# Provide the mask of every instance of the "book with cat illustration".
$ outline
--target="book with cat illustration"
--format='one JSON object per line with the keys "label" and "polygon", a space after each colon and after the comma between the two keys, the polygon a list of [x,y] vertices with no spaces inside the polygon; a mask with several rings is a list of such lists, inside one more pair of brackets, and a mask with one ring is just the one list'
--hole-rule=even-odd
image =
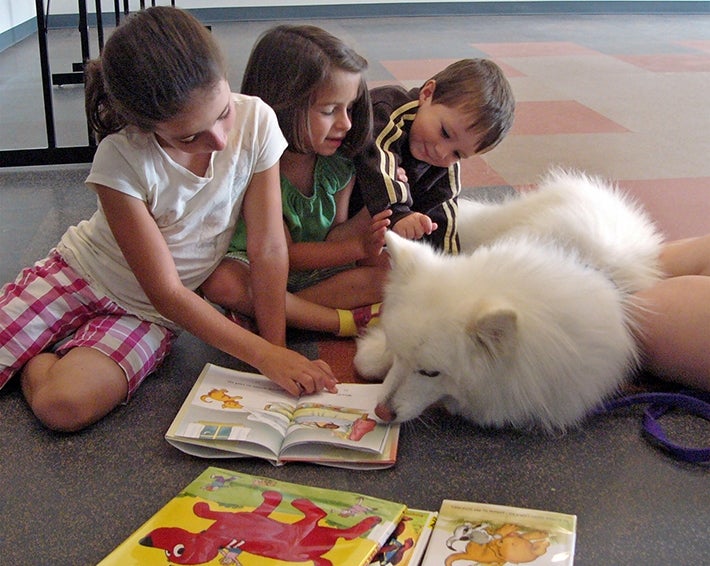
{"label": "book with cat illustration", "polygon": [[529,564],[537,566],[569,566],[573,565],[576,534],[576,516],[567,514],[548,511],[452,500],[443,500],[422,564],[424,566],[461,566],[471,564]]}
{"label": "book with cat illustration", "polygon": [[430,511],[408,508],[389,539],[378,551],[370,566],[418,566],[421,562],[438,513],[434,511]]}
{"label": "book with cat illustration", "polygon": [[165,566],[180,564],[248,566],[317,564],[321,566],[367,566],[377,551],[390,537],[406,508],[403,504],[351,492],[296,484],[210,466],[181,491],[100,562],[98,566]]}
{"label": "book with cat illustration", "polygon": [[389,467],[395,463],[399,436],[399,425],[384,423],[375,416],[374,411],[381,384],[338,383],[338,393],[326,392],[295,398],[264,376],[207,364],[197,380],[165,435],[167,441],[184,452],[195,456],[213,458],[255,457],[264,458],[277,465],[295,461],[309,462],[340,467],[373,469]]}

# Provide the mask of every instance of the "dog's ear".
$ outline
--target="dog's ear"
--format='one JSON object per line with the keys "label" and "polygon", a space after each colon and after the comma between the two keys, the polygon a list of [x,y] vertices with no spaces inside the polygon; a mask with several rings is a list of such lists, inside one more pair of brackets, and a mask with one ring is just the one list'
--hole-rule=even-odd
{"label": "dog's ear", "polygon": [[505,354],[514,346],[517,332],[517,313],[509,307],[489,307],[482,311],[476,312],[476,316],[472,318],[468,325],[467,330],[472,340],[481,345],[491,356],[496,358]]}
{"label": "dog's ear", "polygon": [[385,233],[386,248],[391,260],[392,266],[406,273],[411,273],[420,258],[426,255],[430,249],[429,246],[423,243],[409,240],[404,238],[389,230]]}

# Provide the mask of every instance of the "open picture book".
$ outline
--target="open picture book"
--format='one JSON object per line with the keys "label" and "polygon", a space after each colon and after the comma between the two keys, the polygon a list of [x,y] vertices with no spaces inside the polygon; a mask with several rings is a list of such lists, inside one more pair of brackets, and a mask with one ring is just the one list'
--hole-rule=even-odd
{"label": "open picture book", "polygon": [[384,423],[373,414],[382,384],[338,384],[338,393],[325,392],[295,398],[264,376],[207,364],[204,368],[165,435],[166,440],[179,449],[194,456],[212,458],[259,457],[278,465],[294,461],[309,462],[348,468],[385,468],[395,464],[399,437],[399,425]]}
{"label": "open picture book", "polygon": [[281,565],[364,566],[370,564],[375,554],[391,536],[406,509],[405,505],[356,493],[297,484],[237,472],[210,466],[174,497],[100,562],[98,566],[168,566],[174,564],[187,564],[247,566]]}

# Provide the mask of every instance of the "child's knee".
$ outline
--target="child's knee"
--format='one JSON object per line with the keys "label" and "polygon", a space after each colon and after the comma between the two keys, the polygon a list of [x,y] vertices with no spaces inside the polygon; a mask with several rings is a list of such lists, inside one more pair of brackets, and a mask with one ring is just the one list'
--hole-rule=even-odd
{"label": "child's knee", "polygon": [[200,293],[208,300],[214,302],[219,297],[221,288],[222,287],[220,283],[219,278],[214,272],[200,287]]}
{"label": "child's knee", "polygon": [[22,391],[33,413],[48,429],[64,432],[73,432],[84,428],[99,420],[126,399],[128,392],[128,383],[122,368],[109,358],[97,351],[87,348],[75,348],[62,358],[52,354],[42,354],[30,360],[23,370],[21,376]]}
{"label": "child's knee", "polygon": [[239,298],[248,293],[248,288],[243,273],[241,273],[242,267],[235,262],[228,262],[230,263],[220,265],[201,286],[200,290],[206,299],[217,304],[228,307],[232,307],[234,303],[237,303]]}
{"label": "child's knee", "polygon": [[72,432],[80,430],[88,426],[97,420],[92,410],[88,407],[85,399],[73,394],[65,388],[51,387],[47,386],[35,392],[28,402],[33,413],[44,426],[52,430],[62,432]]}

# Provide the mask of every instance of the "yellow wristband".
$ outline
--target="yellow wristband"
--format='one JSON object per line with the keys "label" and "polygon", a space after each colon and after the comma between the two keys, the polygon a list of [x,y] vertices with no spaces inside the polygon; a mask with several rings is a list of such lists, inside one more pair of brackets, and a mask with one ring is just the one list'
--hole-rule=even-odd
{"label": "yellow wristband", "polygon": [[336,336],[345,337],[353,337],[358,335],[358,331],[352,311],[341,309],[336,309],[339,320],[339,330]]}

